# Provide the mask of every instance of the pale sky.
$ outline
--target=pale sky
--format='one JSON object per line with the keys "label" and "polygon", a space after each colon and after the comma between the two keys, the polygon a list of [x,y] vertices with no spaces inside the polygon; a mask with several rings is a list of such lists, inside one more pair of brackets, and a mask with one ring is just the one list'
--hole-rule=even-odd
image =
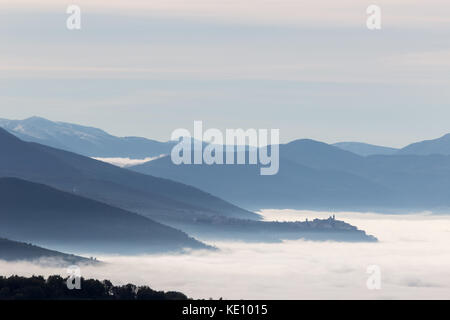
{"label": "pale sky", "polygon": [[[178,128],[193,129],[193,120],[202,120],[206,128],[279,128],[282,142],[305,137],[327,142],[358,141],[399,147],[418,140],[434,138],[450,132],[450,2],[446,0],[385,0],[376,2],[356,0],[318,0],[314,1],[276,0],[214,0],[192,1],[185,0],[125,1],[86,0],[69,2],[48,0],[34,1],[0,1],[0,118],[20,119],[35,115],[55,120],[78,123],[102,128],[115,135],[134,135],[168,141],[172,131]],[[372,4],[380,5],[382,12],[382,30],[372,31],[366,28],[366,8]],[[69,31],[66,27],[66,8],[70,3],[81,7],[81,30]]]}

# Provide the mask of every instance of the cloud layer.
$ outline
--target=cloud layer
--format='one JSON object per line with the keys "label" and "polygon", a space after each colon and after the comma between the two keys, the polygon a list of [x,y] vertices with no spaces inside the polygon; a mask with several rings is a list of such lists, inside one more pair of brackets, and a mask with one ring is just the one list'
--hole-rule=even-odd
{"label": "cloud layer", "polygon": [[[216,243],[221,252],[197,252],[187,255],[161,255],[132,257],[110,256],[98,257],[109,264],[99,267],[82,267],[83,276],[104,279],[111,279],[114,283],[123,284],[130,282],[141,285],[146,284],[160,290],[179,290],[194,298],[264,299],[447,299],[450,294],[450,229],[448,216],[434,216],[424,213],[405,216],[353,213],[338,213],[336,218],[345,220],[380,238],[380,243],[347,243],[292,241],[276,244]],[[1,274],[40,274],[65,273],[64,269],[46,268],[25,263],[2,263],[0,267]],[[324,217],[330,214],[305,211],[280,211],[268,210],[263,212],[267,219],[286,220],[302,220],[316,216]],[[378,265],[381,269],[382,290],[367,290],[366,283],[368,276],[366,270],[369,265]]]}

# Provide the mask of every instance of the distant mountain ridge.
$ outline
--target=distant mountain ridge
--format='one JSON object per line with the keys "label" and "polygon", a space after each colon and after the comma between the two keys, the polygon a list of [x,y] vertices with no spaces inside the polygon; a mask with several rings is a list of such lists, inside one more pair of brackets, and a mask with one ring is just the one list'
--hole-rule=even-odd
{"label": "distant mountain ridge", "polygon": [[352,167],[359,167],[364,165],[364,158],[354,154],[326,144],[307,139],[302,139],[280,146],[280,171],[274,176],[260,176],[260,165],[174,165],[169,157],[165,157],[143,164],[129,168],[139,172],[167,178],[189,184],[209,191],[243,207],[255,210],[270,208],[312,208],[328,210],[341,207],[351,203],[355,208],[363,204],[377,205],[381,196],[388,199],[391,192],[385,187],[368,179],[340,169],[341,166]]}
{"label": "distant mountain ridge", "polygon": [[399,149],[399,154],[418,155],[430,155],[435,154],[450,155],[450,134],[447,134],[437,139],[423,141],[411,144],[407,146],[400,150]]}
{"label": "distant mountain ridge", "polygon": [[[438,155],[421,156],[415,155],[383,155],[361,156],[325,143],[307,139],[303,139],[280,145],[280,169],[278,174],[273,176],[259,176],[257,166],[241,166],[173,165],[169,157],[163,158],[129,168],[140,172],[167,178],[210,190],[214,194],[246,208],[254,210],[268,208],[293,209],[346,210],[402,211],[424,210],[447,211],[450,207],[450,156]],[[211,181],[220,181],[220,183],[211,183]]]}
{"label": "distant mountain ridge", "polygon": [[413,143],[399,149],[395,148],[374,145],[358,142],[339,142],[332,145],[344,150],[349,151],[361,156],[382,155],[424,155],[422,156],[431,155],[450,155],[450,133],[436,139],[426,140]]}
{"label": "distant mountain ridge", "polygon": [[380,155],[392,155],[398,152],[399,149],[388,147],[381,146],[370,144],[358,142],[340,142],[338,143],[334,143],[333,146],[337,147],[343,150],[349,151],[361,156]]}
{"label": "distant mountain ridge", "polygon": [[109,158],[120,157],[138,159],[143,159],[169,153],[173,145],[173,142],[161,142],[139,137],[116,137],[107,133],[101,129],[62,122],[55,122],[39,117],[32,117],[22,120],[14,120],[0,119],[0,127],[4,129],[25,141],[34,142],[92,157],[100,157]]}
{"label": "distant mountain ridge", "polygon": [[[280,173],[271,177],[263,177],[258,174],[259,166],[175,166],[167,156],[129,168],[145,175],[140,175],[70,153],[36,144],[22,144],[22,157],[8,160],[14,165],[0,165],[0,175],[14,176],[50,185],[59,189],[72,192],[145,215],[158,221],[178,226],[180,222],[190,222],[207,217],[223,216],[240,219],[259,219],[257,215],[230,204],[220,198],[249,209],[272,208],[310,208],[331,210],[335,208],[358,210],[428,210],[445,210],[450,207],[448,156],[439,154],[427,155],[403,154],[401,150],[389,155],[374,154],[362,156],[335,146],[308,139],[301,139],[280,145]],[[31,169],[32,164],[22,160],[32,156],[40,165]],[[437,139],[444,146],[446,139]],[[178,184],[164,179],[169,179],[179,182]],[[199,189],[212,193],[201,192]]]}
{"label": "distant mountain ridge", "polygon": [[[140,137],[116,137],[98,128],[63,122],[53,121],[40,117],[34,116],[23,120],[0,119],[0,127],[6,130],[24,141],[35,142],[56,148],[73,152],[90,157],[103,158],[122,158],[141,159],[157,157],[169,153],[176,142],[171,141],[163,142]],[[413,143],[401,149],[381,146],[360,142],[339,142],[332,145],[339,148],[362,156],[379,155],[406,154],[426,155],[437,154],[450,155],[450,133],[441,138]]]}

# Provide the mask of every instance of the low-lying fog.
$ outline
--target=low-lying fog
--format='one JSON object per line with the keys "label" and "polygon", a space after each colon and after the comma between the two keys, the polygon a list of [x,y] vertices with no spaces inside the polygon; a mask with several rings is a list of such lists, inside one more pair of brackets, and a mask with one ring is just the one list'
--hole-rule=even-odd
{"label": "low-lying fog", "polygon": [[[292,241],[276,244],[253,244],[222,242],[212,243],[222,250],[218,252],[198,252],[182,255],[163,255],[130,257],[118,256],[96,256],[108,264],[98,267],[81,267],[82,275],[89,278],[110,279],[116,284],[133,283],[139,285],[149,285],[154,289],[180,291],[193,298],[258,299],[405,299],[450,299],[450,216],[424,214],[404,215],[387,215],[349,212],[336,214],[336,219],[345,220],[379,239],[379,243],[351,243]],[[38,274],[43,275],[57,274],[66,275],[65,270],[44,267],[27,263],[10,263],[0,262],[0,274],[5,275],[17,274],[24,275]],[[264,210],[262,213],[267,220],[303,220],[318,217],[328,217],[330,213],[286,210]],[[366,283],[369,276],[366,272],[369,265],[378,265],[381,269],[381,290],[368,290]]]}
{"label": "low-lying fog", "polygon": [[158,156],[153,157],[149,157],[141,159],[122,158],[120,157],[110,158],[92,157],[93,159],[105,162],[119,167],[126,168],[133,166],[142,164],[151,161],[158,159],[166,155],[163,154]]}

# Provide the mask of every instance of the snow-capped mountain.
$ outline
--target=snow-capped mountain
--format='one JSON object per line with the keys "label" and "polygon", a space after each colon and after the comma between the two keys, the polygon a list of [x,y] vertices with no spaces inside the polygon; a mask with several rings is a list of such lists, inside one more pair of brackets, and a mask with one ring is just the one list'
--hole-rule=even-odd
{"label": "snow-capped mountain", "polygon": [[109,134],[101,129],[62,122],[55,122],[39,117],[33,117],[22,120],[16,120],[0,119],[0,126],[21,139],[27,141],[34,142],[92,157],[105,158],[122,158],[143,159],[169,153],[173,144],[170,142],[161,142],[139,137],[117,137]]}

